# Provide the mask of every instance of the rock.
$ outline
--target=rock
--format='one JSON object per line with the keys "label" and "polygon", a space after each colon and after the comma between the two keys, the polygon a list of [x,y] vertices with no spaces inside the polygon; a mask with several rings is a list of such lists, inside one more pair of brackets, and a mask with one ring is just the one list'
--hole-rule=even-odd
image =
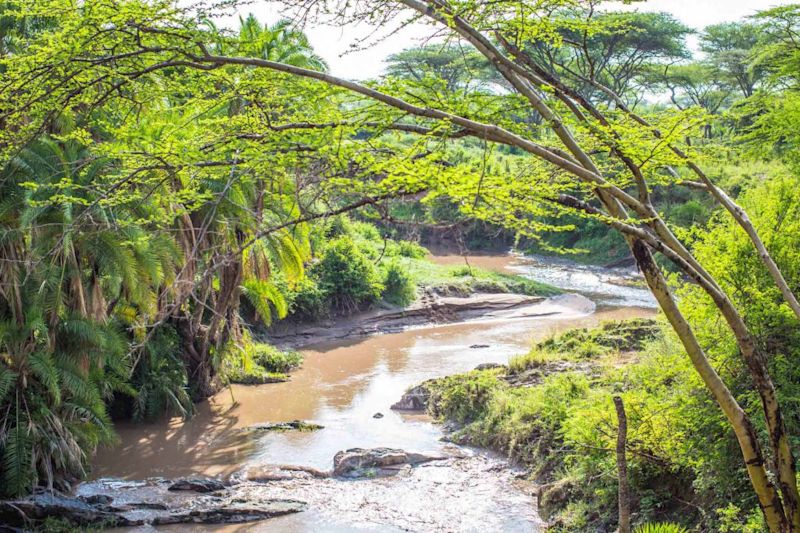
{"label": "rock", "polygon": [[242,431],[262,431],[266,432],[271,431],[315,431],[324,428],[324,426],[311,422],[299,420],[294,420],[289,422],[269,423],[257,424],[242,429]]}
{"label": "rock", "polygon": [[109,527],[131,525],[129,521],[123,517],[77,498],[68,497],[56,492],[31,495],[25,498],[12,501],[0,501],[0,524],[17,527],[30,527],[30,521],[42,521],[48,518],[58,518],[80,526],[89,526],[99,524],[103,524]]}
{"label": "rock", "polygon": [[400,400],[391,406],[392,410],[425,411],[427,408],[428,401],[430,397],[430,392],[425,383],[424,383],[410,389],[402,396]]}
{"label": "rock", "polygon": [[448,459],[442,456],[433,456],[417,453],[408,452],[399,449],[383,448],[363,449],[359,447],[338,452],[334,458],[333,476],[353,478],[379,475],[393,475],[401,468],[407,465],[416,465],[431,461]]}
{"label": "rock", "polygon": [[93,494],[86,496],[80,496],[77,498],[86,503],[91,504],[102,504],[107,505],[113,502],[113,498],[107,495],[101,494]]}
{"label": "rock", "polygon": [[490,347],[490,345],[488,344],[474,344],[469,347],[472,349],[481,349]]}
{"label": "rock", "polygon": [[280,481],[292,479],[302,479],[315,478],[322,479],[330,477],[330,473],[309,466],[293,465],[263,465],[249,467],[236,476],[238,480],[244,480],[259,483],[264,483],[274,481]]}
{"label": "rock", "polygon": [[152,525],[161,525],[187,523],[220,524],[232,524],[256,521],[304,511],[306,507],[306,503],[294,500],[271,500],[262,502],[244,503],[237,503],[231,502],[221,506],[216,506],[157,516],[152,521]]}
{"label": "rock", "polygon": [[198,477],[190,477],[177,480],[170,485],[168,489],[170,491],[191,491],[205,493],[223,490],[226,486],[218,480],[212,478]]}
{"label": "rock", "polygon": [[[147,524],[155,525],[187,523],[199,523],[214,524],[250,522],[302,511],[307,507],[304,502],[294,500],[269,498],[262,494],[224,487],[219,481],[205,478],[187,478],[170,483],[163,480],[148,480],[131,487],[120,489],[124,492],[116,500],[122,503],[118,505],[109,503],[115,500],[103,493],[94,493],[76,497],[69,497],[57,492],[40,493],[12,501],[0,501],[0,531],[4,531],[3,527],[25,531],[35,530],[45,519],[54,518],[64,521],[80,531],[90,528],[125,527]],[[202,487],[210,488],[219,486],[222,490],[212,495],[174,494],[168,496],[165,491],[177,485],[194,487],[187,490],[196,490]]]}
{"label": "rock", "polygon": [[495,369],[504,369],[508,368],[504,365],[496,363],[483,363],[476,366],[475,369],[479,371]]}
{"label": "rock", "polygon": [[378,419],[380,419],[384,417],[384,415],[382,413],[378,412],[373,415],[373,418]]}

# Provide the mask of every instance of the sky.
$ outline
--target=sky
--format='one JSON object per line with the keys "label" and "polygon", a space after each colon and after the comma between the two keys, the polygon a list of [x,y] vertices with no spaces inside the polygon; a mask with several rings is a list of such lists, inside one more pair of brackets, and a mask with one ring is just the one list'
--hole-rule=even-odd
{"label": "sky", "polygon": [[[363,25],[359,27],[351,26],[343,28],[309,24],[304,28],[317,53],[325,59],[334,75],[355,80],[361,80],[378,76],[385,68],[384,60],[390,55],[421,43],[433,33],[434,27],[419,25],[405,28],[364,50],[351,51],[351,46],[357,38],[370,32],[371,28]],[[792,0],[649,0],[645,2],[638,2],[633,6],[623,6],[621,2],[608,2],[606,8],[611,9],[634,9],[642,11],[667,11],[689,27],[700,29],[710,24],[738,20],[759,11],[780,5],[792,3]],[[262,22],[274,22],[280,16],[274,4],[263,0],[257,0],[242,9],[240,14],[254,13]]]}

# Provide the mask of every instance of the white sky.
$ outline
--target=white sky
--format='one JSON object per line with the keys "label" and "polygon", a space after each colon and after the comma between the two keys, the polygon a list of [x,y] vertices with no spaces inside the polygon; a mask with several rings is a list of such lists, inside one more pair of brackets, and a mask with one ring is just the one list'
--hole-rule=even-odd
{"label": "white sky", "polygon": [[[351,79],[359,80],[374,77],[382,73],[384,66],[383,60],[388,56],[409,47],[419,44],[434,31],[434,27],[419,25],[407,28],[364,50],[347,53],[356,39],[371,31],[368,27],[350,27],[344,28],[308,25],[305,30],[317,53],[327,60],[332,74]],[[781,5],[792,3],[792,0],[650,0],[625,7],[619,2],[607,2],[608,9],[633,9],[643,11],[668,11],[688,26],[699,30],[710,24],[737,20],[761,10]],[[278,17],[276,6],[265,0],[257,0],[239,10],[242,15],[252,12],[263,22],[274,22]]]}

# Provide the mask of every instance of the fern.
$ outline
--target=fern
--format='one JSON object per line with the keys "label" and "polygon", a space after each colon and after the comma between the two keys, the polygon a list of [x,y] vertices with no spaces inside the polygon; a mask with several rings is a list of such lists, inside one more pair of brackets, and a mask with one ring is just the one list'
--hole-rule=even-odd
{"label": "fern", "polygon": [[25,414],[20,412],[20,404],[18,396],[14,406],[15,422],[5,435],[5,439],[1,442],[3,454],[3,475],[4,487],[3,492],[11,496],[17,496],[27,491],[33,482],[31,465],[32,451],[32,445],[30,437],[23,426]]}
{"label": "fern", "polygon": [[18,374],[5,366],[3,363],[0,363],[0,405],[2,405],[6,398],[13,388],[17,381]]}
{"label": "fern", "polygon": [[52,359],[48,354],[42,351],[36,351],[28,357],[27,362],[32,374],[44,385],[51,397],[56,407],[61,401],[61,395],[57,368]]}

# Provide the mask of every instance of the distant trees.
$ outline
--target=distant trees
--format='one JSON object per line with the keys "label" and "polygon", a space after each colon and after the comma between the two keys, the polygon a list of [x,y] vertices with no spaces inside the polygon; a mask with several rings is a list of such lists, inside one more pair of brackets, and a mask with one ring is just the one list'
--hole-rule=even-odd
{"label": "distant trees", "polygon": [[386,60],[386,74],[391,77],[411,79],[421,82],[430,77],[444,82],[447,90],[478,88],[488,83],[501,83],[502,79],[486,58],[472,50],[458,43],[442,43],[440,44],[430,44],[405,50],[389,56]]}
{"label": "distant trees", "polygon": [[749,22],[731,22],[707,26],[700,36],[700,50],[706,54],[707,64],[712,68],[715,76],[722,82],[726,82],[740,91],[742,97],[751,97],[764,75],[764,67],[753,62],[757,47],[763,40],[763,29],[760,24]]}
{"label": "distant trees", "polygon": [[566,9],[555,11],[545,32],[531,32],[535,37],[513,45],[558,79],[573,86],[583,97],[595,102],[610,102],[614,100],[601,88],[605,86],[631,103],[638,101],[642,95],[633,92],[635,81],[651,63],[673,62],[690,58],[690,54],[685,41],[691,30],[667,13],[613,12],[584,12]]}

